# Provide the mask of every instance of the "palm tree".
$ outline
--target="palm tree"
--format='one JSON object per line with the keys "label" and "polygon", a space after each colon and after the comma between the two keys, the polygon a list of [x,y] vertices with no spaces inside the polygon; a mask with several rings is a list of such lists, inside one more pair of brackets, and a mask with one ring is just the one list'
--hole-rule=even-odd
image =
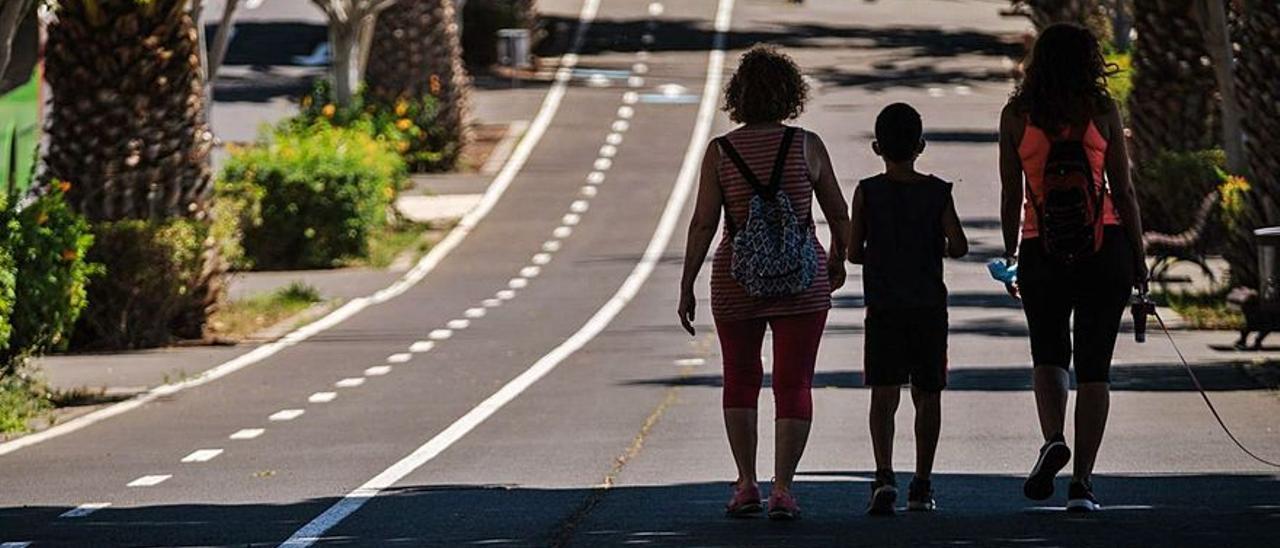
{"label": "palm tree", "polygon": [[[115,265],[112,260],[152,246],[139,233],[113,229],[117,221],[142,222],[156,232],[175,222],[189,222],[201,232],[208,227],[212,191],[210,157],[213,141],[204,106],[206,99],[196,23],[187,8],[188,0],[59,0],[47,30],[45,74],[52,91],[45,128],[48,143],[43,155],[43,182],[69,181],[68,203],[95,225],[98,236],[94,249],[116,249],[96,256],[112,272],[110,282],[91,289],[91,298],[105,302],[163,298],[156,295],[128,296],[139,290],[128,273],[147,272],[137,265]],[[205,319],[218,300],[222,265],[212,241],[198,238],[190,246],[201,259],[182,267],[179,306],[175,309],[139,311],[181,337],[200,336]],[[82,325],[120,326],[87,330],[81,341],[97,345],[108,339],[129,346],[156,344],[165,340],[129,340],[130,322],[121,319],[96,323],[97,314],[125,316],[126,312],[91,306]],[[158,272],[173,265],[147,265]]]}
{"label": "palm tree", "polygon": [[424,146],[445,153],[438,166],[451,167],[470,137],[466,119],[469,105],[469,81],[463,62],[454,2],[450,0],[401,0],[379,14],[365,77],[369,99],[384,106],[394,105],[402,101],[414,101],[429,95],[436,100],[438,109],[434,122],[438,128]]}
{"label": "palm tree", "polygon": [[[1246,136],[1245,155],[1257,194],[1275,201],[1280,194],[1280,130],[1280,55],[1280,4],[1272,0],[1243,0],[1239,21],[1239,55],[1236,66],[1236,90],[1241,102],[1242,111],[1248,114],[1243,117],[1243,129]],[[1276,203],[1267,205],[1266,223],[1280,223],[1280,212],[1276,212]]]}
{"label": "palm tree", "polygon": [[1190,151],[1211,148],[1217,143],[1219,116],[1216,92],[1216,80],[1202,31],[1193,15],[1194,0],[1134,0],[1135,28],[1137,35],[1133,57],[1133,91],[1129,99],[1133,137],[1133,158],[1140,166],[1163,150]]}

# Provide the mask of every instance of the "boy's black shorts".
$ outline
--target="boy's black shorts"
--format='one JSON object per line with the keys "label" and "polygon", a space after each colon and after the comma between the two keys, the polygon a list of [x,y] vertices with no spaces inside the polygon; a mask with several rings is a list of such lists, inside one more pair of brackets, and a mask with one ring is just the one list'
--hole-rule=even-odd
{"label": "boy's black shorts", "polygon": [[864,383],[869,386],[886,386],[910,384],[925,391],[941,391],[947,385],[947,363],[948,315],[946,306],[937,307],[896,309],[868,308],[865,323]]}

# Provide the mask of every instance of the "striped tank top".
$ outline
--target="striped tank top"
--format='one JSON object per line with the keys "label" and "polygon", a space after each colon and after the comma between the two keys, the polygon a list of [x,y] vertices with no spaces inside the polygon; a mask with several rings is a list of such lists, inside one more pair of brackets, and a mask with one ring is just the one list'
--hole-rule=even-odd
{"label": "striped tank top", "polygon": [[[831,303],[826,254],[816,236],[812,238],[818,257],[818,267],[812,284],[805,292],[785,297],[751,297],[731,275],[732,251],[730,218],[733,226],[745,226],[749,213],[749,203],[753,195],[751,186],[722,151],[717,171],[724,202],[725,226],[713,258],[711,289],[712,312],[716,319],[729,321],[817,312],[830,309]],[[805,130],[796,132],[787,156],[781,187],[787,194],[800,224],[814,230],[812,211],[813,189],[804,151]],[[768,181],[785,127],[756,129],[739,129],[728,133],[726,137],[761,181]]]}

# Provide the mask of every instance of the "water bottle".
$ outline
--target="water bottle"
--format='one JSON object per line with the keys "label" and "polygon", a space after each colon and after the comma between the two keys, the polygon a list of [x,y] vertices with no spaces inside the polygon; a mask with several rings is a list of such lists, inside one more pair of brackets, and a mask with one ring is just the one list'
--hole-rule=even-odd
{"label": "water bottle", "polygon": [[1017,264],[1004,258],[991,259],[987,264],[988,270],[992,278],[1006,285],[1011,285],[1017,282]]}

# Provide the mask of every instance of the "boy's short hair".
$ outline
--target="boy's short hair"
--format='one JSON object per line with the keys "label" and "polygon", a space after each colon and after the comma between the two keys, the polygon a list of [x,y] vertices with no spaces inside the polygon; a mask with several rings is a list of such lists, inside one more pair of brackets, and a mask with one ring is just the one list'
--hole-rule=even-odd
{"label": "boy's short hair", "polygon": [[891,161],[902,162],[912,160],[918,152],[923,132],[921,115],[908,104],[899,102],[887,106],[877,116],[875,126],[875,136],[881,156]]}

